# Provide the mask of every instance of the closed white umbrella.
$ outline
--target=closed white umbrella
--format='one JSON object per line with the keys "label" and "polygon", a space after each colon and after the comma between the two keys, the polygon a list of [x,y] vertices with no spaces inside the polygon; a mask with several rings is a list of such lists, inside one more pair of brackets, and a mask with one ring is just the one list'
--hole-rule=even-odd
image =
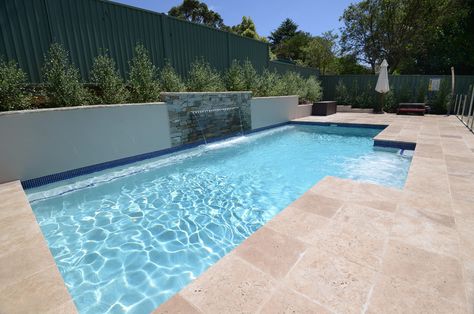
{"label": "closed white umbrella", "polygon": [[390,91],[389,84],[388,76],[388,72],[387,67],[388,69],[388,64],[386,60],[384,59],[380,66],[380,70],[377,82],[375,89],[377,92],[381,94],[381,108],[374,108],[375,113],[376,112],[380,112],[383,107],[383,99],[384,94]]}

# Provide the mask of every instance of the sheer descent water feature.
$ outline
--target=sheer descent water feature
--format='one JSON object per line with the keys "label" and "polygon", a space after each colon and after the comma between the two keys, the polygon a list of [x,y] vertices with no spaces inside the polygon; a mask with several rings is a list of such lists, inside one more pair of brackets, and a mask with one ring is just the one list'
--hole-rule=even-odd
{"label": "sheer descent water feature", "polygon": [[199,93],[162,93],[163,99],[167,104],[170,123],[171,141],[171,145],[174,146],[195,142],[204,139],[206,142],[209,138],[220,137],[227,135],[246,131],[251,129],[251,121],[250,106],[251,92],[231,92]]}

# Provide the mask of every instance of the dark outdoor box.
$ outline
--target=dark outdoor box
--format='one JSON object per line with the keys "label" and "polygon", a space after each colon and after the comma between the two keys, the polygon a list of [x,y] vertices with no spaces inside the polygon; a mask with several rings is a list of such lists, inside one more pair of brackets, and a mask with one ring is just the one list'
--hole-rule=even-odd
{"label": "dark outdoor box", "polygon": [[336,101],[319,101],[321,102],[317,102],[313,103],[312,110],[312,115],[319,116],[325,116],[329,115],[334,114],[336,113],[337,107]]}

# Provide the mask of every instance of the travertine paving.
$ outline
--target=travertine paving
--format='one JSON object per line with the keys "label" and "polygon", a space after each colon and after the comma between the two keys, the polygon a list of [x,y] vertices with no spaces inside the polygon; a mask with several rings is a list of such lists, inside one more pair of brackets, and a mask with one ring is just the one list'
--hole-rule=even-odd
{"label": "travertine paving", "polygon": [[[447,313],[473,313],[474,295],[474,136],[455,117],[435,116],[406,116],[341,113],[326,117],[307,117],[298,120],[389,125],[376,139],[418,143],[405,187],[401,190],[332,177],[326,177],[210,269],[154,312],[159,313]],[[0,184],[0,313],[72,313],[76,311],[47,247],[19,182]]]}
{"label": "travertine paving", "polygon": [[405,116],[342,113],[325,117],[307,117],[298,120],[305,121],[390,125],[376,139],[417,143],[416,149],[405,187],[401,190],[331,177],[325,178],[178,294],[158,309],[155,313],[422,313],[473,313],[474,295],[474,136],[455,117],[435,116]]}
{"label": "travertine paving", "polygon": [[49,249],[19,181],[15,181],[0,185],[0,313],[4,314],[17,313],[76,313],[75,306],[69,294]]}

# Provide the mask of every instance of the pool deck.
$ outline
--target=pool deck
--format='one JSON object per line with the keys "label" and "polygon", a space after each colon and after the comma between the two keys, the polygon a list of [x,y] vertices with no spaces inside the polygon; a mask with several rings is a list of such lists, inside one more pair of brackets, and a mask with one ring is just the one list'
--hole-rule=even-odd
{"label": "pool deck", "polygon": [[[414,116],[378,115],[358,113],[340,113],[327,117],[305,117],[296,121],[390,125],[375,138],[379,140],[416,143],[416,149],[405,186],[402,190],[327,176],[226,256],[155,311],[155,313],[428,313],[474,313],[474,135],[453,116]],[[76,313],[75,309],[39,228],[19,182],[11,182],[0,186],[0,313]]]}

